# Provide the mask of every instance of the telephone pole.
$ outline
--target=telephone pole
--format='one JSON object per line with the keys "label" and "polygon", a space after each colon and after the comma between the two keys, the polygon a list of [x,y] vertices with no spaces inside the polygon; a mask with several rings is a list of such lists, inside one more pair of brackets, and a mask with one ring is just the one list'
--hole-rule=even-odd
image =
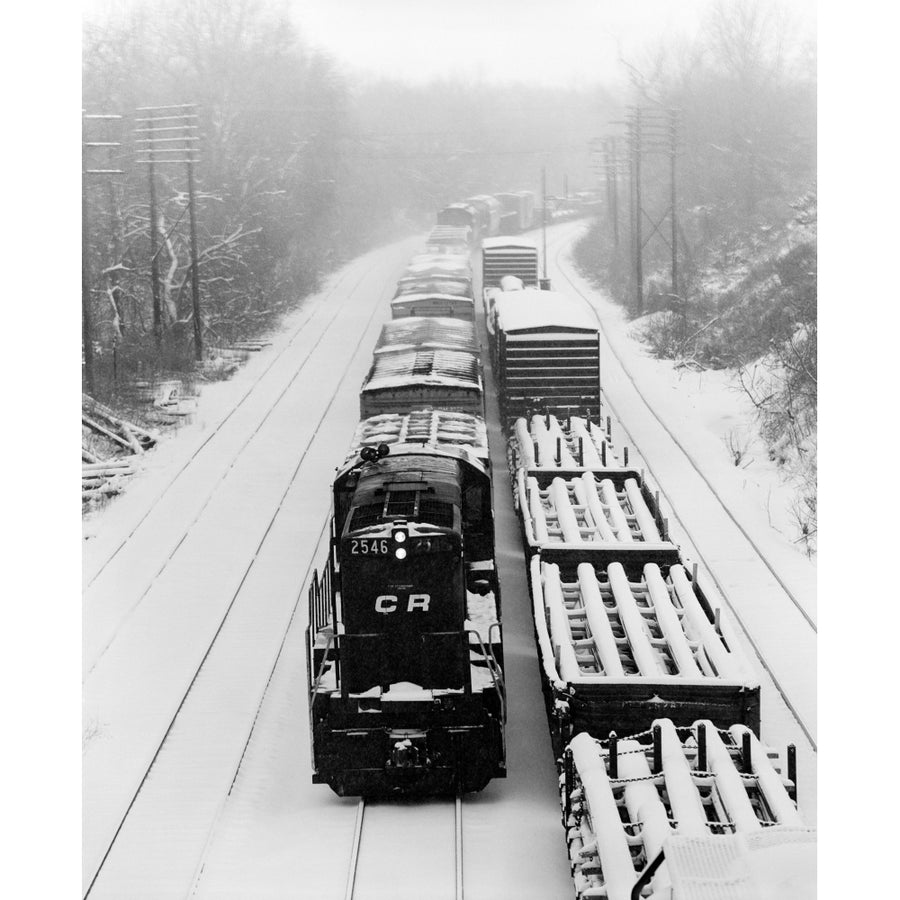
{"label": "telephone pole", "polygon": [[203,350],[196,213],[194,166],[198,159],[198,117],[196,104],[175,105],[139,108],[137,112],[145,114],[136,119],[140,127],[136,129],[139,161],[148,165],[150,196],[150,210],[151,286],[153,299],[154,331],[159,348],[162,335],[162,313],[159,285],[156,194],[155,189],[155,167],[159,164],[185,165],[187,172],[190,233],[192,316],[195,356],[198,361],[202,359]]}
{"label": "telephone pole", "polygon": [[89,394],[93,394],[95,389],[95,362],[93,346],[93,318],[91,305],[92,282],[90,252],[90,230],[88,192],[90,179],[97,176],[105,177],[124,174],[121,170],[111,168],[92,168],[88,158],[91,154],[91,150],[104,147],[112,153],[113,149],[121,146],[120,142],[88,140],[88,132],[92,122],[122,120],[120,115],[83,114],[82,133],[82,154],[83,158],[82,181],[82,333],[85,385]]}
{"label": "telephone pole", "polygon": [[[643,315],[643,249],[656,234],[670,248],[671,299],[677,301],[680,297],[678,286],[676,165],[678,133],[678,111],[674,109],[662,109],[634,106],[628,108],[626,119],[632,187],[631,198],[632,246],[635,270],[636,314]],[[662,214],[656,217],[646,208],[642,180],[642,160],[644,156],[661,152],[669,156],[669,189],[668,204]],[[667,217],[670,222],[670,232],[668,236],[660,229]],[[646,217],[650,227],[645,237],[643,231],[643,221]]]}
{"label": "telephone pole", "polygon": [[546,284],[547,278],[547,237],[546,233],[547,223],[547,197],[546,174],[546,167],[542,167],[542,229],[543,251],[543,279]]}

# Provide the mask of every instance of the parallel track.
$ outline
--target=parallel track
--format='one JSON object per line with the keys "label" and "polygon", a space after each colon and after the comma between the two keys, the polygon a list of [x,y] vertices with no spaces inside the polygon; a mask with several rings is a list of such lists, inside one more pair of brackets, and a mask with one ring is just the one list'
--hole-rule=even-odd
{"label": "parallel track", "polygon": [[[304,371],[314,349],[318,346],[332,328],[340,310],[340,304],[335,304],[333,314],[312,346],[310,352],[283,386],[274,401],[249,435],[237,450],[230,462],[208,492],[193,517],[172,544],[171,548],[158,569],[149,580],[141,593],[119,619],[117,626],[91,662],[83,677],[89,677],[115,640],[123,626],[128,622],[176,554],[193,526],[200,518],[222,484],[234,468],[241,456],[258,436],[271,415],[279,406],[287,393]],[[293,332],[289,341],[273,358],[260,376],[155,497],[137,524],[116,549],[105,561],[89,582],[90,587],[105,569],[150,516],[156,507],[196,460],[203,450],[259,386],[263,378],[286,353],[321,307],[320,302],[316,308]],[[353,294],[375,267],[374,263],[362,273],[350,290]],[[324,297],[330,296],[343,281],[342,277]],[[354,355],[350,354],[345,373]]]}
{"label": "parallel track", "polygon": [[[307,443],[255,550],[193,675],[190,680],[164,733],[132,796],[84,893],[85,900],[91,893],[108,859],[123,828],[174,728],[181,712],[199,678],[205,664],[213,650],[231,611],[234,607],[284,504],[285,499],[295,482],[308,452],[320,428],[341,388],[352,365],[355,355],[365,338],[372,321],[381,308],[379,304],[375,304],[357,343],[350,353],[334,391]],[[304,595],[301,589],[294,606],[290,619],[281,637],[278,652],[270,667],[269,675],[257,705],[257,714],[261,706],[298,608]],[[248,744],[256,721],[255,717],[244,747]],[[392,279],[387,278],[380,290],[384,291]],[[320,535],[320,542],[327,529],[327,522]],[[284,395],[283,390],[275,401],[276,405]],[[336,312],[326,329],[332,326]],[[307,572],[303,585],[309,581]],[[273,406],[267,413],[265,419],[272,412]],[[184,538],[178,540],[178,546]],[[368,269],[361,278],[368,274]]]}
{"label": "parallel track", "polygon": [[[570,276],[561,261],[562,254],[570,245],[568,235],[564,241],[561,237],[554,251],[554,263],[557,271],[569,284],[573,292],[584,302],[596,319],[607,346],[615,357],[622,371],[650,414],[681,452],[688,463],[708,487],[710,493],[739,530],[754,553],[773,576],[791,603],[800,614],[813,633],[817,634],[817,626],[795,595],[785,583],[761,549],[735,517],[714,486],[703,472],[695,459],[661,418],[640,388],[633,374],[615,348],[595,307]],[[731,602],[713,568],[703,556],[689,529],[678,515],[672,503],[667,501],[674,517],[697,550],[697,554],[716,585],[725,602],[773,683],[814,752],[817,752],[817,743],[810,729],[772,670],[746,624]],[[664,497],[666,493],[645,457],[645,464]],[[606,395],[605,400],[621,424],[622,419]],[[629,440],[639,450],[637,442],[629,435]]]}
{"label": "parallel track", "polygon": [[[84,586],[84,592],[93,585],[107,567],[135,535],[154,510],[160,501],[175,485],[185,472],[213,439],[217,436],[228,422],[259,388],[264,378],[286,354],[311,321],[315,318],[324,307],[327,299],[334,294],[349,276],[349,270],[340,274],[336,280],[316,302],[314,307],[295,328],[286,344],[277,351],[256,380],[250,385],[246,391],[166,484],[161,489],[138,521],[115,548],[98,567]],[[377,264],[373,262],[359,277],[351,290],[355,291]],[[321,334],[319,341],[331,326],[338,313],[337,307],[331,320]],[[258,427],[241,448],[241,452],[259,431]],[[260,423],[260,427],[273,409],[274,404]],[[219,482],[227,476],[226,470]],[[197,515],[206,507],[205,502]],[[207,497],[207,502],[216,488]]]}

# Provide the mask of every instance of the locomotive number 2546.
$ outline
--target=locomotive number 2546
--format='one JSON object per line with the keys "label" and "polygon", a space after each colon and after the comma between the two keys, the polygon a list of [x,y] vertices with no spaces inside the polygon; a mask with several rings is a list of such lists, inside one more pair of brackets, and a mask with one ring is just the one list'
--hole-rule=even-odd
{"label": "locomotive number 2546", "polygon": [[350,551],[352,555],[374,555],[387,554],[389,551],[389,541],[386,539],[352,539],[351,544]]}

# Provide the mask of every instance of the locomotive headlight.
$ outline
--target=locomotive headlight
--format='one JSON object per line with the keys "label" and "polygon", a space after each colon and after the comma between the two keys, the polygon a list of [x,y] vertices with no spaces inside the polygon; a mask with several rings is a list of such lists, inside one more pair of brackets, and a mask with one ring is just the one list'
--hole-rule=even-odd
{"label": "locomotive headlight", "polygon": [[407,554],[406,548],[401,547],[397,547],[395,550],[395,557],[400,560],[406,559]]}
{"label": "locomotive headlight", "polygon": [[407,540],[407,535],[405,531],[399,531],[399,530],[394,533],[393,537],[396,543],[403,543]]}
{"label": "locomotive headlight", "polygon": [[408,537],[408,531],[404,520],[395,522],[391,532],[392,539],[397,545],[404,543]]}

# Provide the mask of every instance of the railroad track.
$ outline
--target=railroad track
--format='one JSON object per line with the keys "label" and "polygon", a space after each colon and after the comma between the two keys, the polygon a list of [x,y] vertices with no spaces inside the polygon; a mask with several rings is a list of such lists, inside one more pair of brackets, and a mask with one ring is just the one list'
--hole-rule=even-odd
{"label": "railroad track", "polygon": [[[377,898],[418,898],[425,895],[436,900],[464,900],[462,800],[458,795],[453,801],[445,800],[399,804],[373,804],[361,799],[358,804],[344,900],[373,900]],[[402,828],[406,819],[414,819],[415,830]],[[410,847],[415,842],[415,853],[410,853]]]}
{"label": "railroad track", "polygon": [[[570,246],[572,233],[580,226],[574,226],[555,236],[551,247],[556,271],[565,279],[572,294],[580,298],[595,316],[607,347],[633,390],[658,426],[663,430],[687,464],[702,481],[718,505],[739,532],[757,560],[770,574],[812,635],[817,635],[817,625],[768,557],[738,520],[715,486],[702,470],[697,460],[675,435],[647,398],[626,362],[618,352],[605,327],[603,320],[562,259],[563,252]],[[659,488],[680,528],[692,543],[700,560],[712,579],[737,623],[813,751],[817,753],[817,743],[813,731],[791,696],[791,692],[779,677],[744,616],[729,599],[729,591],[722,586],[725,580],[717,571],[718,566],[710,561],[700,550],[697,540],[665,490],[664,483],[655,473],[646,456],[642,454],[645,466]],[[610,398],[608,392],[604,392],[606,401],[619,422],[624,422]],[[622,424],[631,444],[640,452],[640,443],[636,441],[626,426]]]}
{"label": "railroad track", "polygon": [[324,301],[335,292],[349,276],[349,270],[340,274],[339,278],[328,290],[295,328],[286,344],[276,351],[258,379],[253,382],[247,390],[215,427],[159,492],[133,527],[103,560],[84,584],[85,591],[92,586],[105,569],[132,538],[152,513],[158,503],[175,484],[205,448],[222,430],[229,421],[260,388],[261,382],[292,347],[294,343],[310,322],[321,311]]}
{"label": "railroad track", "polygon": [[[149,757],[149,761],[131,782],[136,785],[124,805],[124,810],[106,831],[109,836],[96,855],[92,870],[86,874],[85,898],[91,895],[111,857],[117,842],[129,824],[154,770],[168,746],[185,709],[192,701],[204,674],[219,649],[219,645],[247,592],[248,581],[255,576],[255,569],[266,551],[274,530],[278,525],[287,499],[291,493],[309,451],[336,398],[340,396],[357,351],[370,331],[376,314],[384,309],[381,302],[372,303],[372,308],[355,347],[350,348],[333,393],[315,424],[285,487],[267,522],[262,534],[230,597],[226,603],[208,643],[193,670],[182,683],[187,685],[180,693],[180,699],[172,699],[171,704],[174,709],[168,720],[160,723],[161,737]],[[295,618],[298,605],[305,596],[301,587],[309,581],[309,572],[317,556],[311,554],[307,569],[292,595],[293,605],[288,619],[274,639],[278,649],[270,659],[265,685],[257,695],[255,706],[257,713],[263,701],[268,686]],[[286,392],[286,386],[251,436],[242,446],[241,453],[248,446],[276,405],[282,402]],[[242,757],[253,730],[255,715],[241,740],[240,757]],[[164,568],[185,539],[182,535],[165,561]],[[381,297],[393,279],[387,276],[376,295]],[[353,290],[361,284],[374,267],[370,267],[363,272]],[[332,327],[337,315],[337,310],[326,326],[326,330]],[[196,515],[184,533],[188,533],[198,519]],[[324,537],[326,528],[319,534],[319,544]],[[233,460],[225,474],[235,466]],[[220,803],[221,793],[214,802]],[[92,671],[99,660],[95,660]]]}
{"label": "railroad track", "polygon": [[[94,645],[87,644],[84,651],[85,679],[90,676],[124,626],[142,603],[181,547],[191,529],[201,517],[224,482],[234,470],[240,459],[260,434],[271,417],[284,401],[290,390],[304,373],[312,354],[334,327],[342,304],[333,304],[333,310],[320,335],[316,338],[302,362],[291,372],[281,374],[281,380],[275,384],[276,397],[267,405],[265,412],[231,453],[227,464],[197,499],[198,504],[186,523],[171,533],[165,533],[168,549],[164,551],[161,563],[146,579],[143,590],[132,594],[128,608],[118,611],[115,628]],[[347,277],[346,272],[316,306],[314,310],[295,328],[286,344],[278,350],[261,374],[217,425],[155,496],[137,523],[92,576],[84,592],[85,609],[88,616],[92,614],[92,594],[90,589],[127,544],[149,520],[165,499],[177,490],[179,483],[191,472],[204,451],[245,403],[260,391],[272,387],[265,384],[265,378],[279,362],[286,361],[294,343],[324,306],[324,301],[334,293]],[[364,269],[349,290],[351,296],[365,283],[377,266],[373,264]],[[381,290],[391,283],[387,277]]]}

